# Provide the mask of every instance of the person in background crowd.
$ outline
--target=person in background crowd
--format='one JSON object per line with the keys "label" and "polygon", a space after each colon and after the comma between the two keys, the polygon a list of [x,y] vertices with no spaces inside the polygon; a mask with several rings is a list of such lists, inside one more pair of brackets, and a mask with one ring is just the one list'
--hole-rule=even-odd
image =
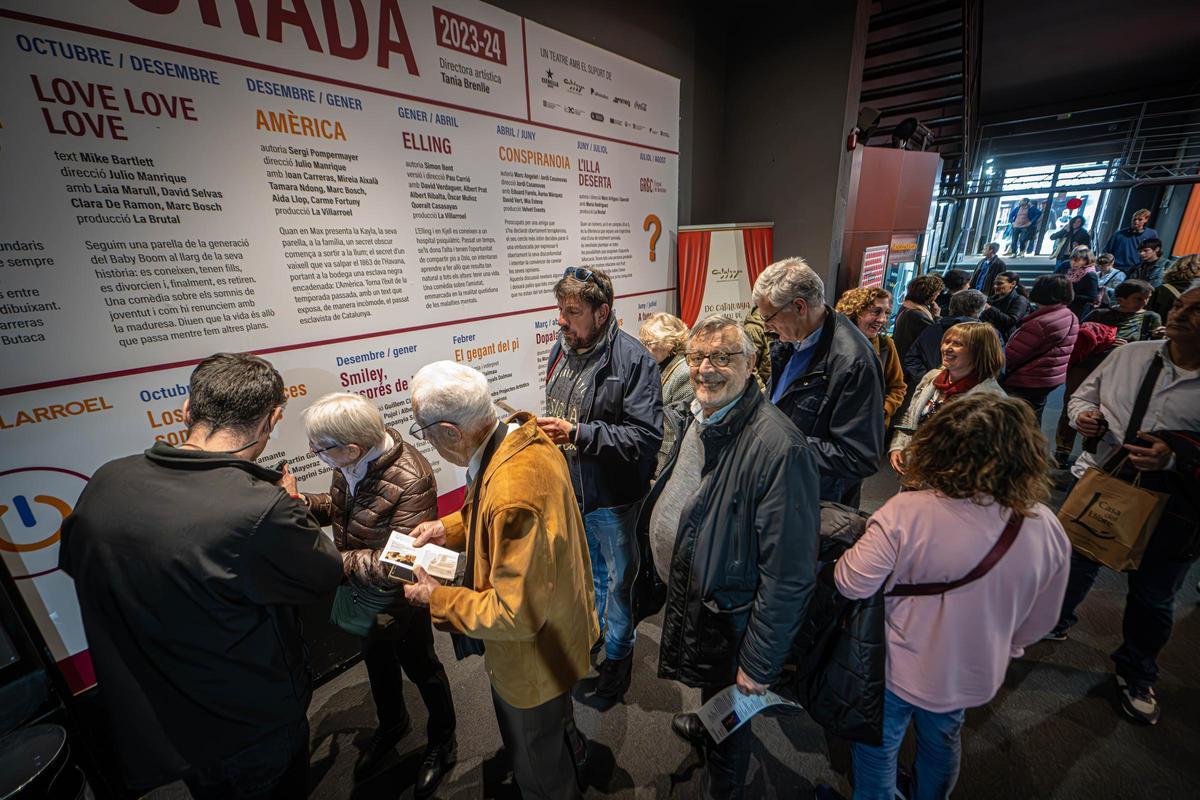
{"label": "person in background crowd", "polygon": [[487,378],[471,367],[441,360],[421,368],[412,380],[412,406],[415,422],[409,434],[427,439],[445,461],[467,469],[467,493],[461,510],[413,529],[415,547],[433,543],[468,553],[463,586],[443,586],[418,566],[414,583],[404,585],[405,598],[414,605],[428,607],[435,624],[484,643],[484,661],[503,744],[511,760],[515,782],[525,799],[557,800],[581,797],[577,770],[586,759],[586,743],[574,725],[572,688],[590,669],[589,649],[598,632],[584,528],[567,464],[531,413],[521,411],[501,423],[494,413]]}
{"label": "person in background crowd", "polygon": [[1200,254],[1191,254],[1181,258],[1163,271],[1161,284],[1155,288],[1149,302],[1149,309],[1163,317],[1167,315],[1177,299],[1200,277]]}
{"label": "person in background crowd", "polygon": [[893,341],[899,355],[903,356],[922,331],[931,324],[941,314],[936,299],[943,289],[944,283],[941,277],[933,274],[924,274],[913,279],[908,285],[905,298],[893,325]]}
{"label": "person in background crowd", "polygon": [[937,302],[938,314],[944,313],[948,307],[952,296],[960,292],[970,288],[970,277],[967,272],[957,269],[950,269],[945,272],[943,280],[944,284],[942,292],[938,295]]}
{"label": "person in background crowd", "polygon": [[917,384],[913,394],[913,399],[895,429],[889,448],[889,462],[898,474],[904,474],[904,452],[917,428],[935,411],[947,402],[961,396],[988,393],[1003,397],[1005,393],[996,380],[1003,367],[1004,353],[998,337],[988,324],[975,321],[965,321],[951,326],[942,338],[940,345],[942,366],[926,372]]}
{"label": "person in background crowd", "polygon": [[[1017,401],[985,395],[963,397],[921,426],[906,450],[904,484],[910,490],[896,495],[872,516],[863,535],[836,563],[833,577],[839,591],[848,598],[869,598],[884,586],[891,594],[905,586],[962,580],[1000,547],[999,559],[977,580],[931,596],[888,595],[886,599],[886,684],[882,746],[853,744],[854,800],[894,800],[898,754],[910,721],[915,722],[916,756],[909,798],[949,798],[959,772],[964,709],[988,704],[1002,685],[1009,662],[1051,628],[1067,582],[1070,544],[1054,513],[1044,504],[1048,496],[1046,442],[1027,406]],[[1000,541],[1011,525],[1019,530],[1006,551]]]}
{"label": "person in background crowd", "polygon": [[[807,609],[814,585],[819,534],[818,471],[811,446],[784,414],[764,398],[752,376],[754,345],[735,319],[714,314],[694,326],[686,351],[695,397],[690,414],[679,421],[680,446],[664,468],[641,511],[639,523],[670,567],[659,661],[659,676],[701,689],[701,703],[733,683],[742,694],[762,695],[779,678]],[[743,726],[718,745],[712,743],[696,713],[674,716],[671,728],[684,739],[705,748],[704,798],[742,798],[753,738],[750,725]]]}
{"label": "person in background crowd", "polygon": [[838,301],[835,309],[854,322],[872,344],[883,369],[885,383],[883,408],[885,429],[889,426],[892,416],[904,400],[907,388],[899,356],[891,337],[884,333],[892,305],[891,295],[879,287],[861,287],[847,290]]}
{"label": "person in background crowd", "polygon": [[309,737],[306,713],[312,691],[308,651],[302,639],[298,606],[327,597],[343,578],[342,558],[301,502],[279,486],[284,474],[255,463],[282,417],[286,398],[283,378],[267,361],[252,355],[220,353],[203,360],[192,373],[183,411],[188,437],[178,448],[159,442],[144,453],[108,462],[93,475],[61,529],[59,567],[73,579],[92,664],[103,689],[100,698],[126,790],[137,795],[182,777],[194,798],[300,798],[308,796]]}
{"label": "person in background crowd", "polygon": [[1085,355],[1079,353],[1084,325],[1075,347],[1067,374],[1063,406],[1057,426],[1055,459],[1059,469],[1067,469],[1076,439],[1076,430],[1071,427],[1066,402],[1082,383],[1116,347],[1130,342],[1150,340],[1161,325],[1161,319],[1156,313],[1144,310],[1151,293],[1150,285],[1137,279],[1126,281],[1116,288],[1116,308],[1096,308],[1083,321],[1111,327],[1115,331],[1113,343],[1104,345]]}
{"label": "person in background crowd", "polygon": [[992,293],[980,316],[981,320],[994,326],[1003,340],[1007,340],[1024,317],[1029,313],[1030,305],[1024,288],[1020,284],[1020,276],[1013,272],[1002,272],[996,276]]}
{"label": "person in background crowd", "polygon": [[[310,451],[333,470],[330,493],[298,495],[321,526],[332,526],[334,543],[341,554],[346,579],[351,587],[381,590],[401,589],[379,557],[393,530],[408,534],[418,523],[436,518],[437,486],[429,462],[395,430],[387,429],[377,405],[357,393],[333,393],[318,399],[302,413]],[[355,764],[355,779],[371,775],[412,726],[403,695],[402,669],[416,686],[428,710],[427,748],[414,783],[417,797],[430,796],[454,762],[456,717],[449,681],[435,650],[428,611],[405,604],[401,591],[396,601],[381,615],[361,644],[379,725]],[[295,495],[295,479],[288,475],[283,486]]]}
{"label": "person in background crowd", "polygon": [[1162,252],[1162,242],[1158,238],[1152,237],[1142,240],[1138,247],[1139,262],[1126,270],[1127,278],[1144,280],[1154,287],[1160,286],[1163,280],[1164,271],[1171,262]]}
{"label": "person in background crowd", "polygon": [[[1116,474],[1127,481],[1139,474],[1141,487],[1169,495],[1167,505],[1149,540],[1139,566],[1129,572],[1122,645],[1112,654],[1122,708],[1134,721],[1157,724],[1162,712],[1153,688],[1158,676],[1157,656],[1170,639],[1176,596],[1200,551],[1200,399],[1200,287],[1184,292],[1170,311],[1165,328],[1166,342],[1138,342],[1119,347],[1089,376],[1067,402],[1072,425],[1083,435],[1100,438],[1095,453],[1084,451],[1071,470],[1079,478],[1090,467],[1103,468],[1124,449],[1128,459]],[[1058,623],[1047,638],[1059,641],[1067,638],[1069,628],[1077,621],[1076,609],[1090,591],[1101,565],[1074,551],[1071,560],[1071,576]],[[1142,384],[1153,369],[1157,374],[1142,420],[1129,432],[1130,418]]]}
{"label": "person in background crowd", "polygon": [[558,304],[560,335],[549,354],[546,383],[546,415],[536,421],[564,454],[584,519],[595,587],[595,605],[604,636],[595,644],[606,652],[595,694],[610,703],[619,700],[630,686],[634,640],[633,591],[640,556],[633,530],[639,505],[649,489],[663,437],[662,388],[659,369],[649,352],[619,327],[613,309],[613,285],[605,272],[569,266],[553,289]]}
{"label": "person in background crowd", "polygon": [[1011,227],[1012,245],[1009,255],[1016,256],[1023,256],[1036,249],[1035,241],[1037,229],[1037,224],[1042,212],[1041,207],[1033,203],[1028,198],[1024,198],[1010,211],[1009,220]]}
{"label": "person in background crowd", "polygon": [[1065,382],[1070,357],[1078,333],[1079,321],[1069,307],[1074,295],[1071,284],[1065,275],[1042,275],[1035,281],[1029,300],[1037,306],[1037,310],[1027,316],[1008,341],[1005,350],[1005,377],[1003,385],[1008,394],[1026,401],[1031,406],[1040,425],[1046,398],[1053,390]]}
{"label": "person in background crowd", "polygon": [[688,329],[681,319],[669,314],[660,312],[652,315],[642,324],[639,333],[640,340],[658,364],[661,379],[664,422],[663,441],[658,453],[654,477],[659,474],[675,443],[673,414],[680,403],[689,402],[694,398],[684,357],[688,333]]}
{"label": "person in background crowd", "polygon": [[1073,298],[1068,306],[1080,320],[1098,304],[1100,293],[1094,255],[1090,249],[1080,247],[1071,254],[1070,265],[1066,275],[1072,286]]}
{"label": "person in background crowd", "polygon": [[942,361],[942,357],[940,344],[944,334],[949,328],[960,323],[978,321],[987,301],[986,296],[976,290],[968,289],[954,295],[949,304],[949,314],[928,327],[901,358],[906,380],[915,385],[932,369],[936,368]]}
{"label": "person in background crowd", "polygon": [[994,241],[987,244],[984,250],[984,257],[976,267],[968,283],[968,287],[977,290],[986,294],[993,287],[996,276],[1007,269],[1005,262],[998,255],[1000,245]]}
{"label": "person in background crowd", "polygon": [[1111,306],[1115,304],[1114,292],[1116,287],[1126,280],[1126,273],[1114,267],[1115,257],[1110,253],[1105,253],[1098,256],[1097,261],[1097,275],[1098,285],[1101,293],[1099,298],[1101,306]]}
{"label": "person in background crowd", "polygon": [[757,308],[752,304],[742,323],[745,331],[750,336],[756,347],[756,354],[755,375],[761,389],[765,390],[770,381],[771,360],[770,355],[771,338],[767,333],[763,323],[762,317]]}
{"label": "person in background crowd", "polygon": [[872,347],[853,322],[824,303],[824,283],[802,258],[792,257],[768,266],[755,282],[752,295],[768,329],[781,339],[772,349],[772,377],[767,396],[797,425],[812,447],[821,476],[820,498],[856,506],[862,480],[878,471],[883,450],[883,371]]}
{"label": "person in background crowd", "polygon": [[1142,279],[1156,285],[1156,281],[1150,280],[1146,274],[1134,274],[1133,269],[1141,264],[1143,260],[1139,253],[1141,247],[1147,240],[1159,238],[1157,232],[1148,226],[1151,214],[1150,210],[1142,208],[1133,213],[1130,227],[1116,231],[1111,235],[1104,248],[1104,252],[1111,253],[1114,257],[1115,268],[1124,272],[1127,277]]}
{"label": "person in background crowd", "polygon": [[1085,246],[1091,248],[1091,236],[1085,228],[1085,220],[1083,216],[1076,216],[1071,218],[1067,225],[1049,236],[1051,240],[1058,240],[1058,244],[1052,256],[1056,263],[1061,263],[1068,260],[1076,247]]}

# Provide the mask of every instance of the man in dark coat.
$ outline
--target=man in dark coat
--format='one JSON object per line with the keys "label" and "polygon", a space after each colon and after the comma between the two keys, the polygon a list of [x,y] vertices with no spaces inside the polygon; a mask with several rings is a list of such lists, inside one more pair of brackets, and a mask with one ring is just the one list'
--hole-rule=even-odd
{"label": "man in dark coat", "polygon": [[594,578],[595,606],[601,627],[605,661],[600,665],[596,694],[607,706],[621,699],[630,685],[635,631],[633,592],[640,552],[632,534],[640,503],[649,490],[663,436],[662,391],[658,365],[637,339],[622,331],[613,312],[614,292],[610,278],[601,270],[569,266],[554,288],[559,310],[560,335],[549,354],[546,381],[546,416],[536,419],[539,426],[564,453],[583,516]]}
{"label": "man in dark coat", "polygon": [[195,799],[242,797],[251,785],[262,799],[306,797],[309,741],[306,711],[311,697],[311,675],[297,607],[329,595],[343,578],[342,558],[300,501],[281,488],[282,473],[256,464],[284,411],[284,384],[278,372],[262,358],[243,354],[217,354],[203,361],[193,372],[183,410],[189,438],[177,448],[160,442],[144,453],[108,462],[95,473],[63,527],[59,566],[73,578],[102,700],[126,789],[138,793],[183,777]]}
{"label": "man in dark coat", "polygon": [[992,290],[996,276],[1007,269],[1006,262],[998,256],[999,243],[993,242],[986,245],[984,252],[984,257],[976,267],[968,283],[968,287],[988,295]]}
{"label": "man in dark coat", "polygon": [[[736,319],[712,315],[693,328],[686,355],[696,399],[677,419],[677,444],[639,515],[639,529],[652,540],[673,539],[658,675],[700,688],[704,702],[732,683],[742,694],[763,694],[778,678],[801,625],[815,581],[819,529],[818,474],[812,449],[784,414],[764,399],[753,376],[754,345]],[[752,742],[749,725],[742,726],[719,745],[712,744],[695,714],[679,714],[671,724],[678,735],[707,749],[704,797],[741,798]]]}
{"label": "man in dark coat", "polygon": [[824,303],[824,283],[802,258],[789,258],[768,266],[755,282],[753,297],[768,330],[778,335],[779,341],[773,345],[771,382],[767,389],[768,399],[782,410],[808,439],[821,474],[820,498],[857,507],[862,480],[878,471],[883,447],[883,398],[885,394],[882,367],[871,344],[853,322]]}

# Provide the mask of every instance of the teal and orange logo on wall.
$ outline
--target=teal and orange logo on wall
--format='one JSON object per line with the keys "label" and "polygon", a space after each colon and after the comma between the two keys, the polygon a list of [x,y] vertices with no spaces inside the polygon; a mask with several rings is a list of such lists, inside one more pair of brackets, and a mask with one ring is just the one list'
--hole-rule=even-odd
{"label": "teal and orange logo on wall", "polygon": [[63,521],[71,512],[88,479],[86,475],[66,469],[51,467],[27,467],[0,472],[0,554],[14,579],[35,577],[57,569],[58,549]]}

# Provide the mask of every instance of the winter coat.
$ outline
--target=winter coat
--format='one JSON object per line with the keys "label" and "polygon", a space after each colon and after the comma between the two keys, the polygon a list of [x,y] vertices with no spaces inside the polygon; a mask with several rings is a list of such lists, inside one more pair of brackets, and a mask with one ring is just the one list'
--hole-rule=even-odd
{"label": "winter coat", "polygon": [[973,317],[942,317],[923,331],[906,353],[901,357],[907,383],[911,385],[918,383],[929,370],[939,367],[942,363],[940,345],[945,332],[955,324],[980,321]]}
{"label": "winter coat", "polygon": [[1042,307],[1026,317],[1008,342],[1004,352],[1006,361],[1004,387],[1039,388],[1057,387],[1065,382],[1070,357],[1078,332],[1079,320],[1065,304],[1056,304]]}
{"label": "winter coat", "polygon": [[[387,429],[394,446],[370,463],[353,496],[348,496],[348,486],[342,471],[334,468],[330,492],[305,495],[311,513],[321,526],[332,526],[335,544],[342,556],[345,576],[353,584],[361,588],[396,589],[397,583],[388,576],[388,568],[378,560],[393,530],[407,534],[421,522],[436,518],[437,497],[435,479],[430,465],[423,455],[412,446],[403,442],[397,430]],[[395,605],[404,606],[402,595]]]}
{"label": "winter coat", "polygon": [[872,343],[881,362],[883,369],[885,382],[884,411],[884,422],[885,428],[889,425],[892,417],[895,412],[903,403],[907,390],[907,386],[900,359],[894,343],[888,335],[881,333],[874,337]]}
{"label": "winter coat", "polygon": [[1002,340],[1007,340],[1022,320],[1030,311],[1030,302],[1015,288],[1006,295],[992,295],[989,299],[989,306],[982,311],[980,319],[993,325],[1001,335]]}
{"label": "winter coat", "polygon": [[1076,282],[1072,283],[1074,296],[1069,306],[1073,313],[1081,319],[1097,305],[1101,295],[1099,285],[1098,276],[1095,271],[1088,271]]}
{"label": "winter coat", "polygon": [[663,441],[658,453],[655,476],[660,473],[673,448],[676,424],[672,417],[678,404],[690,402],[694,397],[694,391],[690,382],[690,371],[682,353],[669,358],[660,368],[661,374],[664,422]]}
{"label": "winter coat", "polygon": [[[635,338],[624,332],[614,323],[607,329],[608,347],[581,404],[581,413],[573,434],[578,454],[583,496],[579,498],[585,514],[595,509],[622,506],[643,499],[656,466],[663,435],[662,388],[658,367],[648,350]],[[559,361],[565,358],[561,336],[549,352],[546,381],[548,385]]]}
{"label": "winter coat", "polygon": [[[721,421],[699,431],[704,460],[700,483],[682,512],[669,571],[660,647],[659,676],[692,686],[721,688],[733,682],[739,667],[752,679],[768,685],[776,682],[790,653],[814,587],[818,544],[818,473],[813,448],[785,416],[762,395],[756,381],[749,381],[741,396]],[[682,439],[696,418],[691,413],[680,419],[676,448],[639,513],[638,538],[647,538],[654,505],[669,482]]]}
{"label": "winter coat", "polygon": [[968,287],[977,289],[985,294],[991,294],[996,276],[1007,270],[1007,263],[997,255],[990,260],[982,259],[973,272],[967,285]]}
{"label": "winter coat", "polygon": [[1076,246],[1091,246],[1091,237],[1088,231],[1083,227],[1072,230],[1070,223],[1050,236],[1050,240],[1060,240],[1052,256],[1055,260],[1068,259]]}
{"label": "winter coat", "polygon": [[[888,451],[905,450],[911,440],[914,433],[920,423],[920,414],[938,391],[934,384],[935,379],[942,372],[942,368],[934,368],[927,372],[916,385],[912,399],[896,425]],[[994,394],[1003,397],[1005,393],[999,383],[994,378],[987,378],[964,392],[963,396],[984,393]]]}
{"label": "winter coat", "polygon": [[898,353],[902,359],[920,334],[933,323],[934,319],[931,313],[925,308],[916,309],[908,307],[902,307],[896,318],[894,323],[892,336]]}
{"label": "winter coat", "polygon": [[1109,350],[1115,345],[1116,333],[1116,327],[1089,320],[1080,324],[1078,334],[1069,361],[1070,366],[1074,366],[1082,362],[1090,356]]}
{"label": "winter coat", "polygon": [[873,745],[881,744],[886,665],[884,589],[867,599],[851,600],[838,593],[832,577],[833,565],[864,533],[868,514],[843,505],[823,502],[820,509],[819,579],[812,595],[805,621],[796,639],[796,673],[789,686],[811,717],[834,736]]}
{"label": "winter coat", "polygon": [[298,607],[328,597],[342,578],[341,558],[303,506],[278,486],[279,472],[229,454],[174,448],[160,442],[144,453],[110,462],[95,472],[62,526],[58,565],[74,582],[91,661],[102,690],[98,699],[109,721],[106,743],[116,755],[127,787],[138,793],[177,779],[185,768],[212,769],[263,739],[304,722],[311,695],[311,667]]}
{"label": "winter coat", "polygon": [[508,704],[521,709],[535,708],[569,691],[590,669],[589,650],[600,633],[595,611],[591,564],[582,521],[565,459],[528,412],[520,412],[506,421],[520,424],[503,438],[483,471],[468,488],[462,509],[443,518],[447,547],[465,553],[468,537],[474,533],[472,586],[439,586],[430,594],[429,611],[435,625],[485,642],[484,667],[495,693]]}
{"label": "winter coat", "polygon": [[[821,472],[821,499],[838,501],[851,485],[877,472],[884,445],[883,406],[884,384],[882,367],[870,343],[854,323],[845,316],[827,306],[821,335],[805,372],[790,383],[776,404],[807,437]],[[776,342],[772,348],[772,380],[766,394],[773,397],[774,386],[794,351],[793,343]]]}

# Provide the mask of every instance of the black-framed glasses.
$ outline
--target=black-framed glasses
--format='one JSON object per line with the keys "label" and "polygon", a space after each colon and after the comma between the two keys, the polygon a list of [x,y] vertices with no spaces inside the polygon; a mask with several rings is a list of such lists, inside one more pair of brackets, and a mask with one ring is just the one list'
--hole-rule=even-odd
{"label": "black-framed glasses", "polygon": [[426,434],[422,432],[439,424],[455,424],[447,420],[440,420],[422,426],[415,422],[410,426],[409,435],[414,438],[422,441],[426,440]]}
{"label": "black-framed glasses", "polygon": [[594,275],[593,271],[582,267],[570,267],[564,268],[563,277],[570,277],[581,282],[586,282],[593,279]]}
{"label": "black-framed glasses", "polygon": [[330,450],[339,448],[345,446],[341,444],[336,444],[330,446],[319,448],[314,448],[310,446],[309,451],[314,455],[318,455],[322,453]]}
{"label": "black-framed glasses", "polygon": [[783,311],[794,304],[795,298],[791,298],[783,305],[770,315],[764,318],[764,325],[772,320]]}
{"label": "black-framed glasses", "polygon": [[735,356],[744,355],[740,352],[718,352],[709,353],[697,353],[691,352],[687,353],[685,357],[687,364],[691,367],[700,367],[707,358],[714,367],[727,367]]}

